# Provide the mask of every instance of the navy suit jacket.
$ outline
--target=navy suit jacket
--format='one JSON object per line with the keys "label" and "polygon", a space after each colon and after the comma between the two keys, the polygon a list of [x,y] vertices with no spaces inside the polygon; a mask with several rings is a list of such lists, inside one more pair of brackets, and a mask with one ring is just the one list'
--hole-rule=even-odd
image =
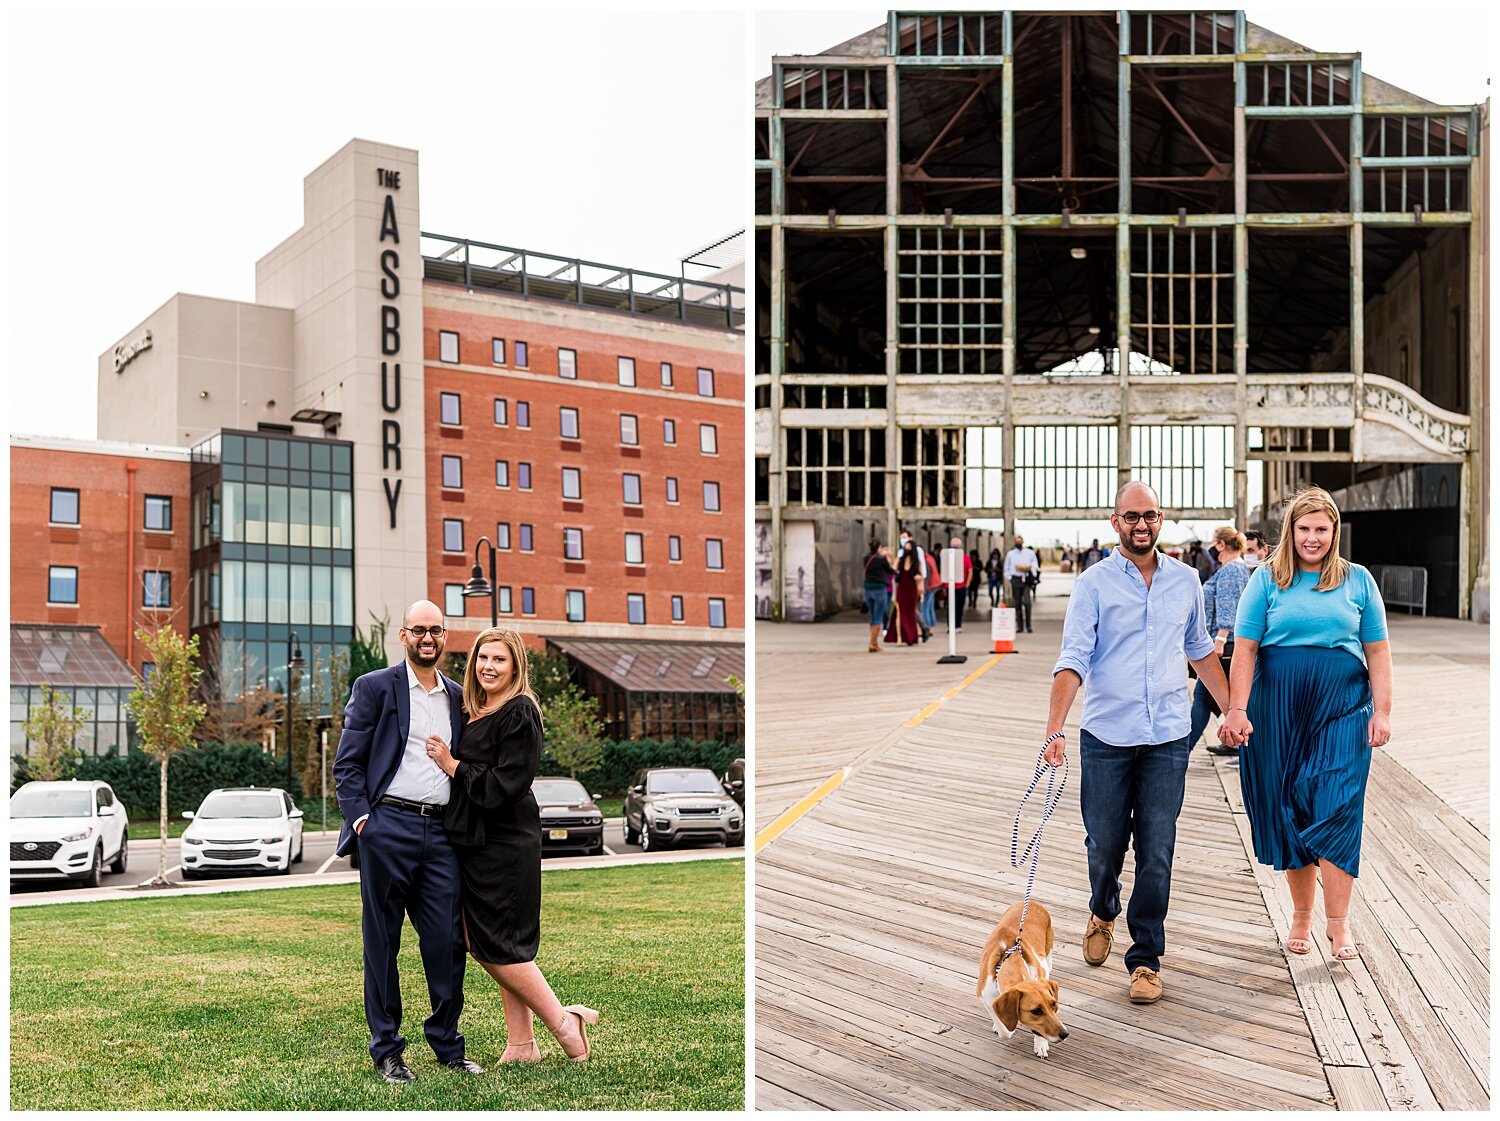
{"label": "navy suit jacket", "polygon": [[[402,758],[410,726],[410,679],[405,660],[396,666],[362,675],[355,681],[345,711],[343,730],[338,744],[333,769],[337,798],[343,820],[335,854],[346,855],[353,847],[355,835],[352,823],[365,815],[383,797],[397,771]],[[448,692],[453,726],[457,731],[449,750],[455,749],[466,720],[462,710],[462,689],[457,683],[438,674]]]}

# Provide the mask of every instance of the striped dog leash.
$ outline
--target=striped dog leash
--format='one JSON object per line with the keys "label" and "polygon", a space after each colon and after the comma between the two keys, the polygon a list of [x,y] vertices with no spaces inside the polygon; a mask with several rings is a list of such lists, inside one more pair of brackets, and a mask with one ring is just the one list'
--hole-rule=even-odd
{"label": "striped dog leash", "polygon": [[[1029,860],[1030,866],[1016,943],[1005,951],[1000,961],[1021,949],[1021,936],[1034,887],[1040,854],[1040,841],[1047,822],[1060,803],[1066,783],[1069,763],[1065,755],[1061,769],[1045,763],[1045,753],[1049,744],[1044,744],[1038,756],[1034,776],[1028,789],[1018,805],[1013,825],[1010,861],[1012,868],[1018,869]],[[1018,854],[1021,815],[1028,800],[1037,789],[1045,771],[1047,775],[1047,786],[1044,794],[1041,819],[1024,850]]]}

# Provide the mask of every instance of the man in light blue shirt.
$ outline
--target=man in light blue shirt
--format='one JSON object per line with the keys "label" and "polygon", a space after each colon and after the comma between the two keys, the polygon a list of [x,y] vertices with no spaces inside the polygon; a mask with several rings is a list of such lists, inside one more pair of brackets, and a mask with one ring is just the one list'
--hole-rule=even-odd
{"label": "man in light blue shirt", "polygon": [[1082,941],[1085,962],[1101,966],[1109,957],[1115,920],[1121,909],[1119,876],[1133,833],[1137,874],[1126,918],[1133,943],[1125,955],[1132,1002],[1150,1004],[1161,997],[1160,957],[1163,952],[1177,819],[1182,805],[1189,748],[1190,708],[1186,662],[1190,662],[1223,711],[1228,705],[1228,685],[1205,625],[1202,589],[1195,569],[1155,551],[1163,519],[1158,494],[1148,485],[1133,481],[1117,492],[1111,521],[1120,545],[1077,578],[1066,615],[1061,652],[1054,670],[1046,748],[1047,762],[1060,766],[1065,752],[1064,726],[1080,685],[1087,687],[1080,729],[1080,803],[1085,826],[1091,889],[1090,918]]}

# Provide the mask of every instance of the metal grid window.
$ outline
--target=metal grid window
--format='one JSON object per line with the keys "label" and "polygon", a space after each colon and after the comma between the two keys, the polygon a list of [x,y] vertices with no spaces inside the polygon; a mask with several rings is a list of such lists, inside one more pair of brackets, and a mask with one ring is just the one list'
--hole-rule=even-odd
{"label": "metal grid window", "polygon": [[1234,309],[1233,234],[1231,230],[1189,230],[1146,228],[1132,231],[1131,264],[1142,271],[1132,271],[1132,332],[1144,341],[1144,351],[1167,371],[1187,373],[1233,373]]}
{"label": "metal grid window", "polygon": [[1134,425],[1130,430],[1133,476],[1155,488],[1165,510],[1197,510],[1234,507],[1234,429],[1230,426],[1170,425]]}
{"label": "metal grid window", "polygon": [[1018,426],[1015,431],[1015,506],[1030,509],[1098,509],[1111,507],[1118,484],[1118,429],[1114,426]]}
{"label": "metal grid window", "polygon": [[901,230],[898,272],[898,303],[900,367],[902,373],[969,373],[1000,372],[1002,361],[1002,232],[998,229],[933,229],[919,228]]}
{"label": "metal grid window", "polygon": [[964,473],[964,429],[955,427],[937,428],[902,428],[899,433],[900,455],[900,504],[906,507],[950,507],[964,505],[963,489]]}
{"label": "metal grid window", "polygon": [[1367,210],[1379,212],[1447,211],[1467,209],[1471,116],[1467,115],[1442,115],[1364,116],[1364,204]]}
{"label": "metal grid window", "polygon": [[786,501],[791,503],[824,504],[835,506],[879,506],[885,503],[886,442],[884,429],[807,429],[789,428],[784,431],[786,451],[785,462]]}

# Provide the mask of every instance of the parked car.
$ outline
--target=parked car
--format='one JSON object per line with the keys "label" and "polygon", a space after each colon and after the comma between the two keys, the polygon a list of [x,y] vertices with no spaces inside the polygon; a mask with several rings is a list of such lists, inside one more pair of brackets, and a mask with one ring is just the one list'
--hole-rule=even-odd
{"label": "parked car", "polygon": [[128,859],[128,815],[108,784],[100,781],[73,780],[65,781],[34,781],[23,784],[10,798],[11,879],[67,878],[89,886],[98,886],[106,862],[114,873],[125,873]]}
{"label": "parked car", "polygon": [[218,788],[207,795],[196,813],[189,811],[181,815],[192,822],[181,836],[181,867],[184,880],[198,879],[208,872],[276,872],[289,875],[292,865],[303,860],[303,814],[286,791],[279,788]]}
{"label": "parked car", "polygon": [[546,776],[535,778],[531,788],[540,812],[544,856],[552,852],[580,850],[586,853],[604,853],[603,816],[595,800],[580,783],[572,779]]}
{"label": "parked car", "polygon": [[644,850],[667,849],[687,840],[720,840],[727,846],[743,845],[745,832],[743,811],[712,771],[702,768],[656,768],[639,771],[625,799],[623,824],[626,843],[639,843]]}

